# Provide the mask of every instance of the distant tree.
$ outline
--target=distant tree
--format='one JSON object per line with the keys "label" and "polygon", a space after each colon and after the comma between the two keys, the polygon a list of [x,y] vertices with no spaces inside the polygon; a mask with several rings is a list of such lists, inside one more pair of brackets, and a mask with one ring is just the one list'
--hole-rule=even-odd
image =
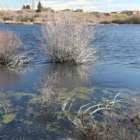
{"label": "distant tree", "polygon": [[22,9],[26,9],[26,7],[27,6],[23,5]]}
{"label": "distant tree", "polygon": [[26,5],[26,9],[31,9],[30,5]]}
{"label": "distant tree", "polygon": [[39,0],[37,7],[37,12],[41,12],[43,9],[41,2]]}

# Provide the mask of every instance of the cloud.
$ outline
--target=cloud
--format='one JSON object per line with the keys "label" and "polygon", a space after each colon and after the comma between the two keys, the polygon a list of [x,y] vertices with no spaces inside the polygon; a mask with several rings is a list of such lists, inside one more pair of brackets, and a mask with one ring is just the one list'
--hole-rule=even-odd
{"label": "cloud", "polygon": [[42,0],[42,4],[47,7],[51,7],[56,10],[71,9],[83,9],[85,11],[96,11],[100,9],[98,8],[102,5],[106,5],[110,3],[112,3],[115,1],[113,0],[99,0],[101,1],[93,0],[71,0],[67,1],[63,0]]}
{"label": "cloud", "polygon": [[5,3],[4,2],[0,2],[0,9],[4,9],[4,10],[8,9],[9,6]]}
{"label": "cloud", "polygon": [[[133,0],[133,2],[129,0],[130,1],[126,3],[126,0],[41,0],[43,6],[48,7],[50,7],[55,10],[72,9],[83,9],[85,11],[92,11],[109,12],[113,11],[128,10],[139,10],[140,1],[138,0]],[[7,9],[12,8],[17,9],[21,8],[23,4],[30,4],[31,6],[31,1],[33,0],[25,0],[21,2],[20,0],[20,2],[17,0],[0,0],[0,9]],[[17,3],[13,3],[13,1],[18,1]],[[39,0],[34,0],[36,1],[36,5]]]}

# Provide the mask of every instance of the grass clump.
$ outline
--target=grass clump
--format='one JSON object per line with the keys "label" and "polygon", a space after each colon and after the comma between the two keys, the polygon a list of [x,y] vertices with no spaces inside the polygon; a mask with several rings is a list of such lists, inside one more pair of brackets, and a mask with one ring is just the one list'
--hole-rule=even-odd
{"label": "grass clump", "polygon": [[94,31],[88,26],[82,18],[77,18],[71,14],[65,14],[61,15],[58,15],[54,16],[54,24],[46,25],[42,27],[42,33],[41,44],[42,52],[48,56],[49,56],[52,62],[58,62],[62,63],[67,62],[71,62],[75,64],[81,64],[89,62],[94,62],[97,60],[96,53],[96,49],[90,47],[90,44],[93,39],[94,35]]}

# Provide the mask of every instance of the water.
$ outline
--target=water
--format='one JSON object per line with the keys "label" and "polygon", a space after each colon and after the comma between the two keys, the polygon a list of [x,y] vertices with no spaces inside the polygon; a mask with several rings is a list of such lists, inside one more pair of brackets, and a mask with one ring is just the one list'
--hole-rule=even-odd
{"label": "water", "polygon": [[[40,32],[41,25],[0,25],[0,30],[11,30],[17,33],[20,37],[23,43],[23,49],[28,55],[32,57],[34,61],[30,66],[23,68],[10,70],[3,67],[0,68],[0,90],[1,88],[0,99],[1,108],[0,115],[0,139],[5,140],[24,140],[55,140],[67,137],[69,131],[72,127],[61,111],[61,105],[68,97],[75,97],[77,102],[74,103],[74,111],[78,109],[82,105],[88,102],[93,101],[98,102],[105,98],[111,99],[119,92],[121,92],[123,96],[139,96],[140,82],[140,33],[140,25],[101,26],[93,27],[98,30],[98,34],[102,39],[98,41],[94,42],[93,46],[98,48],[98,53],[99,61],[93,65],[74,66],[70,65],[57,65],[49,63],[47,58],[39,51],[39,43],[35,36],[36,33]],[[52,86],[54,87],[58,97],[54,99],[56,103],[50,104],[45,103],[43,104],[39,102],[47,95],[42,94],[43,81],[49,81]],[[8,106],[7,110],[5,110],[4,106]],[[58,82],[54,82],[56,77]],[[50,98],[48,94],[46,98]]]}

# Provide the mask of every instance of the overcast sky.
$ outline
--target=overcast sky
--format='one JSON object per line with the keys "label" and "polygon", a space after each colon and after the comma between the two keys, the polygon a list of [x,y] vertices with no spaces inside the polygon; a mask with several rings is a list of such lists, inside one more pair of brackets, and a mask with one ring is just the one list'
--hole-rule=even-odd
{"label": "overcast sky", "polygon": [[[43,6],[48,7],[53,7],[51,8],[56,10],[71,9],[84,9],[84,11],[98,11],[109,12],[113,11],[130,10],[140,10],[140,0],[41,0]],[[10,9],[19,9],[25,4],[31,4],[32,2],[32,0],[0,0],[0,9],[5,9],[3,8]],[[38,1],[38,0],[35,0],[37,5]]]}

